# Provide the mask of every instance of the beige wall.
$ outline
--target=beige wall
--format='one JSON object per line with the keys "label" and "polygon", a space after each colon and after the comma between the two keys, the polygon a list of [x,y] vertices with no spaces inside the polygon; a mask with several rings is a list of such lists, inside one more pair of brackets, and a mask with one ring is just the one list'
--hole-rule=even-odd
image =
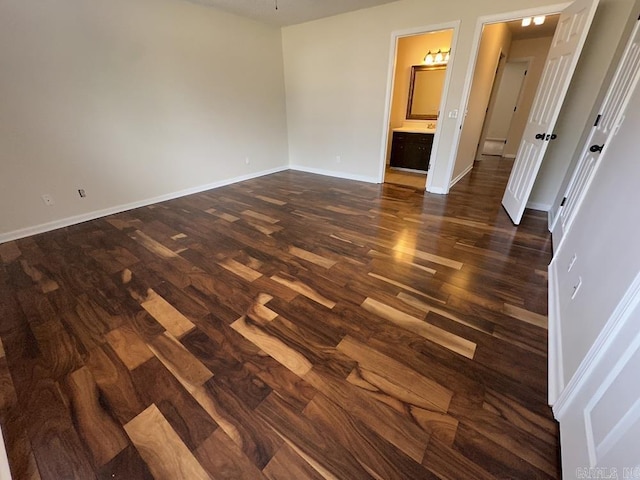
{"label": "beige wall", "polygon": [[[77,219],[110,209],[287,165],[287,151],[284,84],[280,30],[187,2],[171,0],[110,0],[106,2],[67,0],[48,2],[25,0],[0,3],[0,240],[33,231],[28,229],[50,222],[63,222],[69,218]],[[44,193],[54,196],[55,206],[46,207],[40,197]],[[82,200],[76,191],[84,187],[88,196]]]}
{"label": "beige wall", "polygon": [[461,175],[468,171],[475,159],[492,90],[501,53],[507,58],[511,39],[511,32],[505,23],[486,25],[483,30],[472,85],[461,135],[460,142],[452,177],[455,181]]}
{"label": "beige wall", "polygon": [[513,116],[512,123],[504,150],[504,155],[515,157],[527,122],[529,112],[534,99],[553,36],[529,39],[515,40],[511,44],[509,60],[531,58],[523,88],[521,102],[518,109]]}
{"label": "beige wall", "polygon": [[[348,176],[377,180],[380,173],[382,141],[386,136],[385,100],[390,59],[390,41],[393,32],[460,20],[461,24],[450,69],[452,76],[444,113],[460,108],[463,90],[478,17],[557,3],[549,0],[494,0],[486,2],[472,2],[456,0],[435,4],[421,0],[402,0],[393,3],[285,28],[283,34],[290,160],[292,165]],[[601,0],[590,39],[588,39],[558,127],[562,134],[549,151],[550,163],[560,169],[560,182],[584,126],[608,65],[612,46],[618,43],[624,25],[630,14],[634,0]],[[433,191],[446,191],[450,180],[449,161],[458,122],[447,115],[438,123],[441,134],[439,151],[430,175]],[[336,155],[341,155],[341,163],[336,163]],[[555,180],[556,172],[551,171],[551,178]],[[553,192],[553,183],[546,192]]]}
{"label": "beige wall", "polygon": [[[451,45],[453,30],[447,30],[418,35],[414,35],[400,38],[397,45],[396,62],[389,128],[388,133],[389,137],[387,153],[387,163],[389,163],[389,158],[392,130],[394,128],[401,127],[406,118],[411,70],[412,65],[422,65],[424,57],[428,51],[447,50]],[[411,121],[418,123],[430,123],[427,121]]]}

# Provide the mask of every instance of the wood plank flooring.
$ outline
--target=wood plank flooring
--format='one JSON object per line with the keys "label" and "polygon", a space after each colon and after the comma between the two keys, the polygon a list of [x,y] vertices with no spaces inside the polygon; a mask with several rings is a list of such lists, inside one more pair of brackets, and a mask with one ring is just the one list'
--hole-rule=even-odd
{"label": "wood plank flooring", "polygon": [[546,404],[547,352],[547,266],[551,255],[545,215],[528,211],[520,228],[513,227],[499,203],[512,162],[486,159],[446,196],[438,196],[395,185],[374,185],[295,172],[280,173],[0,245],[0,418],[14,479],[237,479],[423,479],[559,478],[557,427]]}

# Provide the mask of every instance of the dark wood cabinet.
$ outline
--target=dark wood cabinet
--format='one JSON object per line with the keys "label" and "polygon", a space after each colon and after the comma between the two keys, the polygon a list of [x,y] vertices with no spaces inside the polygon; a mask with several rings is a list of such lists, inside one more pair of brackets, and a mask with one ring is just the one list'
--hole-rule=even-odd
{"label": "dark wood cabinet", "polygon": [[392,167],[423,171],[428,171],[430,158],[434,136],[434,134],[430,133],[393,132],[390,165]]}

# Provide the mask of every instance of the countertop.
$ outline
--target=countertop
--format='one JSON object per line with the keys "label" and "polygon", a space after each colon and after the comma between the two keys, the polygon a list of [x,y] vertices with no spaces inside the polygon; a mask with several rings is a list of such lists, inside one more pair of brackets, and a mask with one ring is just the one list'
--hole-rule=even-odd
{"label": "countertop", "polygon": [[436,129],[431,129],[416,127],[398,127],[400,128],[395,128],[391,131],[396,132],[414,133],[435,134]]}

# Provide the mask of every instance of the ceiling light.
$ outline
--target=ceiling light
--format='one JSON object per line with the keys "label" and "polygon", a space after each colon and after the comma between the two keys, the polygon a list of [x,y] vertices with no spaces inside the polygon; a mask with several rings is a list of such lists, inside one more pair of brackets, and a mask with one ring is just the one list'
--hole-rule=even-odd
{"label": "ceiling light", "polygon": [[526,17],[522,19],[522,27],[526,27],[530,26],[532,22],[532,18],[530,17]]}
{"label": "ceiling light", "polygon": [[533,19],[533,23],[536,25],[542,25],[545,21],[545,16],[535,16]]}

